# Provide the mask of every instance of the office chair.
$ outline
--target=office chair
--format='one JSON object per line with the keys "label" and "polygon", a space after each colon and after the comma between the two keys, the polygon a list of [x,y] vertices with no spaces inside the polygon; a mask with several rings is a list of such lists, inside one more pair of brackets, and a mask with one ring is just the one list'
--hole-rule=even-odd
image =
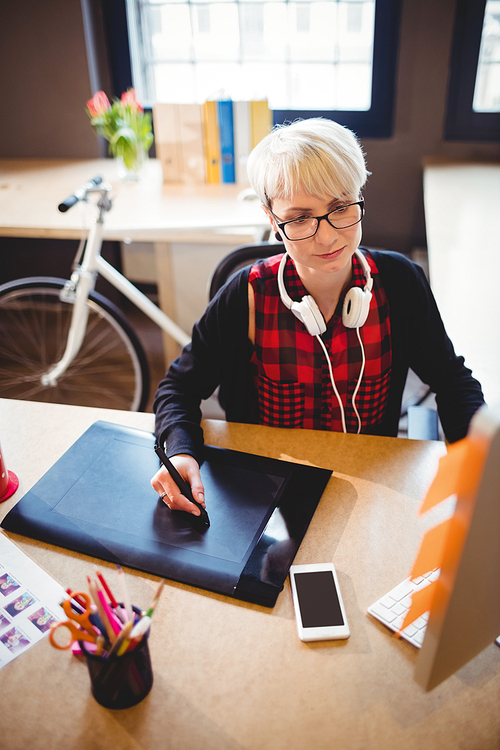
{"label": "office chair", "polygon": [[260,259],[270,257],[283,251],[283,247],[282,243],[276,243],[262,242],[249,245],[245,245],[238,247],[223,258],[217,265],[212,274],[209,284],[209,300],[212,300],[219,289],[240,269]]}
{"label": "office chair", "polygon": [[[423,402],[431,395],[430,389],[424,387],[403,403],[400,418],[400,432],[406,433],[408,438],[424,440],[439,440],[439,424],[436,409],[422,406]],[[218,290],[240,269],[260,259],[270,257],[281,252],[284,246],[280,243],[261,242],[249,245],[245,245],[238,247],[223,258],[214,269],[209,284],[209,300],[213,299]]]}

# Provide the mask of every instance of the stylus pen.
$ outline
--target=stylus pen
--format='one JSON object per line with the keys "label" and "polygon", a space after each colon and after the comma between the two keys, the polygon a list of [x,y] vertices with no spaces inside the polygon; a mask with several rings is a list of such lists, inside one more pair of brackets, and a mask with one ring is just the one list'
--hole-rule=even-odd
{"label": "stylus pen", "polygon": [[161,462],[166,468],[177,486],[181,492],[186,498],[200,509],[200,517],[208,527],[210,524],[208,514],[201,504],[196,501],[193,496],[189,485],[181,476],[166,455],[160,446],[156,445],[155,444],[154,449]]}

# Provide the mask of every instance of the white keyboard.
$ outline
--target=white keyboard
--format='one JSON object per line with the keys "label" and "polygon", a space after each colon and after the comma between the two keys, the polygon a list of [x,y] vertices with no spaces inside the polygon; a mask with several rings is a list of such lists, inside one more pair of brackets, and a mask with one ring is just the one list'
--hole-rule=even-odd
{"label": "white keyboard", "polygon": [[[366,611],[394,632],[398,632],[411,603],[411,596],[414,592],[427,586],[439,577],[439,568],[412,581],[408,578],[370,606]],[[429,615],[428,611],[401,631],[401,636],[419,649],[423,642]],[[500,647],[500,636],[494,641]]]}
{"label": "white keyboard", "polygon": [[[369,613],[394,632],[398,632],[411,603],[411,596],[414,592],[427,586],[439,577],[439,568],[412,581],[408,578],[385,595],[368,608]],[[423,642],[429,615],[428,611],[401,631],[401,636],[419,649]]]}

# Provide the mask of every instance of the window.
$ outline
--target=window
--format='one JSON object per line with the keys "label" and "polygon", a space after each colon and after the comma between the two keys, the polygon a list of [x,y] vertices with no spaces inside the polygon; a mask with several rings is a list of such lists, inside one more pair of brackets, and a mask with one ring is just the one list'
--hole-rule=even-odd
{"label": "window", "polygon": [[449,140],[498,140],[500,135],[500,0],[457,0],[456,15],[451,58],[447,116],[445,126],[445,137]]}
{"label": "window", "polygon": [[368,110],[371,105],[371,89],[375,0],[258,0],[127,0],[130,27],[139,30],[133,37],[132,53],[133,75],[140,99],[149,104],[157,101],[198,103],[224,95],[236,100],[267,99],[271,109]]}
{"label": "window", "polygon": [[500,112],[500,0],[487,0],[485,9],[475,88],[473,106],[474,112]]}
{"label": "window", "polygon": [[[360,136],[385,137],[391,135],[400,0],[122,0],[128,24],[131,78],[141,100],[151,107],[157,101],[198,102],[227,95],[236,100],[268,98],[276,122],[307,116],[329,116],[355,130]],[[108,29],[113,37],[117,26],[112,17],[121,0],[113,0],[114,12],[103,6]],[[121,68],[126,69],[127,61],[124,53]]]}

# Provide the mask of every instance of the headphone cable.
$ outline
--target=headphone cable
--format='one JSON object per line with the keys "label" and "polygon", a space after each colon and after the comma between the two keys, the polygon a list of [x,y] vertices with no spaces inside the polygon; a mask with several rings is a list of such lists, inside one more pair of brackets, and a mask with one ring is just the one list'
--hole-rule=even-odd
{"label": "headphone cable", "polygon": [[364,347],[360,336],[359,327],[357,327],[356,330],[357,336],[360,344],[362,356],[362,365],[359,377],[357,384],[353,393],[352,402],[353,409],[356,415],[358,422],[358,427],[357,434],[360,434],[361,428],[361,419],[355,403],[356,398],[364,372],[366,359],[365,356]]}
{"label": "headphone cable", "polygon": [[321,346],[325,355],[329,371],[331,383],[339,405],[340,410],[343,429],[343,433],[347,433],[344,410],[334,379],[333,374],[330,358],[324,343],[319,335],[315,335]]}
{"label": "headphone cable", "polygon": [[[340,409],[343,432],[347,433],[344,409],[338,390],[335,383],[332,367],[329,355],[324,343],[320,336],[316,334],[316,337],[322,347],[327,363],[332,387]],[[358,411],[355,402],[364,372],[366,360],[365,355],[364,348],[359,331],[359,326],[356,330],[362,353],[362,364],[359,377],[353,394],[352,403],[353,409],[356,415],[358,423],[358,427],[357,434],[360,434],[361,428],[361,419]]]}

